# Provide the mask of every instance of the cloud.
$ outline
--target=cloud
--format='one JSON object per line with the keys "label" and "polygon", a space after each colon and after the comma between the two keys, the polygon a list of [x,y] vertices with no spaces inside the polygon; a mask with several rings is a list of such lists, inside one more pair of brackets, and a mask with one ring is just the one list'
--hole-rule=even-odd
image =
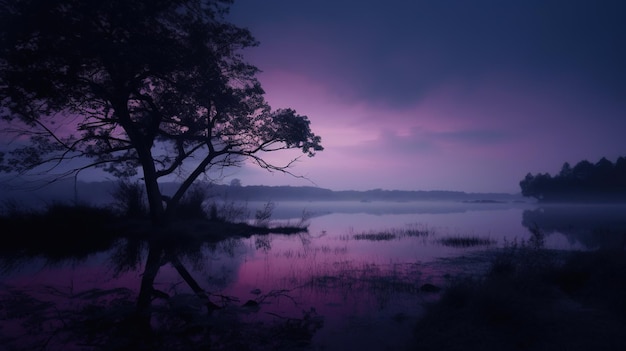
{"label": "cloud", "polygon": [[621,17],[626,9],[626,2],[616,0],[569,2],[555,0],[399,1],[337,1],[323,0],[311,2],[237,0],[231,13],[236,22],[249,27],[262,44],[247,56],[263,70],[261,80],[272,106],[293,108],[311,118],[313,130],[321,136],[326,150],[314,158],[298,164],[295,170],[312,178],[321,186],[340,188],[375,188],[454,189],[476,191],[493,189],[517,191],[519,179],[529,172],[556,172],[563,162],[575,163],[581,159],[615,158],[626,149],[624,112],[626,108],[626,27]]}
{"label": "cloud", "polygon": [[447,140],[465,145],[482,145],[493,146],[509,139],[510,135],[502,131],[492,130],[486,130],[465,130],[449,132],[436,133],[432,138]]}
{"label": "cloud", "polygon": [[621,16],[626,8],[624,1],[575,2],[519,0],[515,1],[482,0],[476,1],[318,1],[305,3],[289,1],[256,2],[258,1],[239,1],[232,11],[237,21],[250,27],[261,42],[261,47],[253,56],[262,69],[307,72],[326,84],[332,85],[344,99],[364,100],[390,106],[408,106],[430,90],[451,80],[473,83],[486,74],[515,71],[533,77],[574,75],[597,87],[626,92],[626,47],[626,34]]}

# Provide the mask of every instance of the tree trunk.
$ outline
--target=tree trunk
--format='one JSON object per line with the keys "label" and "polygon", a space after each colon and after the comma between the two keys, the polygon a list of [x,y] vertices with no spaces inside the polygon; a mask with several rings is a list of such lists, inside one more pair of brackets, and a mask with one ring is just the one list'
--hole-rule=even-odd
{"label": "tree trunk", "polygon": [[167,216],[165,216],[165,209],[163,205],[163,200],[162,195],[159,188],[157,180],[155,175],[148,173],[144,167],[144,181],[146,188],[146,195],[147,195],[150,213],[150,217],[152,224],[156,227],[161,227],[167,225]]}
{"label": "tree trunk", "polygon": [[164,249],[162,245],[158,239],[149,241],[148,256],[142,277],[138,299],[136,312],[138,323],[149,328],[151,316],[151,304],[154,280],[161,266]]}
{"label": "tree trunk", "polygon": [[192,172],[182,183],[172,198],[171,201],[166,210],[166,217],[172,214],[185,193],[191,186],[196,179],[203,173],[210,162],[215,158],[217,154],[211,153],[205,157]]}
{"label": "tree trunk", "polygon": [[154,225],[163,226],[167,221],[164,215],[165,213],[162,196],[158,184],[158,177],[151,150],[154,140],[143,133],[138,129],[130,117],[127,105],[128,98],[127,94],[120,94],[120,98],[115,100],[119,102],[114,104],[114,109],[119,116],[119,122],[129,138],[136,151],[143,171],[143,175],[149,207],[151,220]]}

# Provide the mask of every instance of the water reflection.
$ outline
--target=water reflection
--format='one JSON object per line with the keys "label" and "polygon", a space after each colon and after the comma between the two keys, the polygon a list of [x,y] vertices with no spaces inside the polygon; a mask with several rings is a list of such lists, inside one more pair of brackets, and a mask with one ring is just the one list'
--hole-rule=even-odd
{"label": "water reflection", "polygon": [[[246,315],[259,311],[259,306],[289,295],[287,290],[256,293],[257,297],[242,303],[239,298],[203,288],[206,283],[196,278],[205,270],[206,263],[217,259],[230,258],[235,267],[240,259],[241,236],[216,242],[199,237],[165,232],[155,235],[149,240],[134,238],[119,238],[110,241],[107,247],[87,245],[76,251],[68,249],[58,250],[56,245],[47,248],[24,242],[1,254],[3,272],[0,293],[0,340],[6,349],[94,349],[172,350],[193,348],[234,349],[249,349],[252,342],[254,349],[274,349],[295,343],[307,342],[324,321],[313,310],[300,311],[297,317],[277,318],[262,325],[246,320]],[[255,241],[264,243],[259,249],[270,249],[268,237],[256,236]],[[236,276],[224,276],[219,285],[228,286]],[[268,327],[275,335],[281,335],[278,339],[268,337]],[[238,333],[246,332],[245,339]]]}
{"label": "water reflection", "polygon": [[525,227],[530,228],[535,225],[548,234],[559,234],[565,236],[571,244],[578,244],[587,249],[623,249],[626,242],[626,205],[546,205],[533,209],[524,211],[522,223]]}
{"label": "water reflection", "polygon": [[[458,275],[479,273],[485,266],[489,252],[516,238],[529,239],[529,229],[536,225],[550,237],[566,237],[570,245],[557,244],[555,248],[571,248],[575,243],[590,248],[603,248],[623,244],[626,227],[625,207],[542,206],[536,208],[528,204],[482,204],[436,203],[430,211],[422,204],[385,204],[355,203],[351,210],[347,204],[334,204],[342,211],[321,215],[322,205],[317,204],[318,216],[312,217],[307,231],[288,235],[274,233],[248,236],[224,236],[219,240],[211,240],[186,227],[175,228],[175,235],[161,235],[159,240],[148,241],[141,236],[72,239],[60,233],[38,242],[22,238],[20,244],[0,248],[0,261],[5,269],[0,279],[0,342],[10,349],[117,349],[129,345],[134,349],[179,349],[194,348],[271,350],[288,349],[303,345],[326,350],[354,348],[398,349],[410,337],[413,324],[421,315],[424,303],[437,298],[437,289]],[[291,203],[286,206],[277,206],[276,213],[284,222],[297,221],[301,213],[314,207],[311,203]]]}
{"label": "water reflection", "polygon": [[[522,208],[532,206],[532,203],[516,202],[476,202],[442,201],[408,201],[404,202],[398,201],[394,202],[376,201],[359,202],[353,201],[290,201],[276,204],[276,207],[272,215],[273,219],[289,219],[300,218],[304,212],[307,216],[316,217],[325,216],[331,214],[364,214],[379,215],[422,214],[440,214],[463,213],[474,211],[488,211],[514,209]],[[249,202],[248,205],[252,208],[262,208],[265,203],[259,202]]]}

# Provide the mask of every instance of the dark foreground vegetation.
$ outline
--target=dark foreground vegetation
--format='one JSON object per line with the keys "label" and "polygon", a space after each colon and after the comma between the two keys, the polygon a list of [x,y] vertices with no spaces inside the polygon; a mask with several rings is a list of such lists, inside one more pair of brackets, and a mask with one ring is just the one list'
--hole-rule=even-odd
{"label": "dark foreground vegetation", "polygon": [[12,257],[33,257],[42,255],[51,260],[63,260],[69,257],[81,259],[95,252],[107,250],[119,239],[147,240],[157,232],[163,240],[176,241],[178,245],[190,245],[203,242],[217,242],[226,238],[247,237],[256,234],[278,233],[289,234],[306,231],[306,226],[304,222],[286,226],[269,226],[268,222],[264,223],[258,222],[251,224],[241,221],[229,221],[219,216],[212,218],[205,216],[189,216],[189,214],[173,220],[166,228],[155,228],[148,218],[132,218],[122,215],[108,207],[94,207],[87,205],[73,205],[57,203],[38,211],[23,209],[12,209],[0,214],[0,226],[2,230],[3,244],[0,248],[0,254]]}
{"label": "dark foreground vegetation", "polygon": [[626,157],[619,157],[615,163],[603,158],[594,164],[586,160],[580,161],[572,168],[568,162],[564,163],[560,172],[553,176],[548,173],[539,173],[535,175],[528,173],[520,183],[523,196],[532,197],[544,202],[626,202]]}
{"label": "dark foreground vegetation", "polygon": [[[253,234],[282,233],[290,233],[306,230],[306,213],[299,223],[284,227],[269,226],[274,206],[273,202],[267,202],[263,209],[258,209],[252,216],[246,205],[234,202],[221,201],[209,196],[208,187],[194,186],[183,197],[168,221],[156,227],[150,220],[150,211],[147,205],[144,187],[140,183],[124,181],[118,181],[113,189],[109,190],[110,202],[98,205],[68,201],[51,201],[43,207],[32,207],[22,204],[19,200],[7,199],[0,206],[0,224],[5,235],[20,233],[23,240],[29,235],[40,236],[44,239],[60,241],[71,238],[75,240],[109,240],[121,237],[132,237],[148,239],[158,231],[170,236],[181,236],[186,240],[189,233],[202,236],[203,240],[217,241],[229,237],[243,236],[248,237]],[[253,221],[247,220],[254,217]]]}
{"label": "dark foreground vegetation", "polygon": [[415,336],[412,350],[611,350],[626,350],[626,257],[623,250],[608,250],[562,254],[528,246],[513,245],[497,255],[490,269],[484,277],[457,281],[447,288],[438,302],[428,307],[425,317],[421,319],[415,329]]}
{"label": "dark foreground vegetation", "polygon": [[233,297],[214,294],[204,290],[185,267],[203,262],[202,249],[253,235],[273,233],[294,234],[308,231],[305,219],[292,225],[274,226],[270,223],[272,203],[256,211],[251,222],[247,222],[247,208],[233,204],[205,204],[200,192],[192,192],[181,204],[182,211],[164,227],[155,227],[140,201],[134,202],[132,188],[122,187],[123,202],[106,207],[58,203],[53,203],[43,209],[35,210],[23,207],[14,202],[4,202],[0,216],[3,243],[0,247],[0,275],[19,269],[31,260],[42,260],[47,265],[79,264],[92,255],[109,251],[111,272],[113,276],[145,266],[144,274],[156,275],[160,267],[167,264],[172,265],[194,294],[163,292],[142,280],[139,295],[127,287],[63,291],[50,287],[22,290],[0,284],[0,350],[58,350],[80,346],[84,350],[127,350],[249,349],[250,345],[263,345],[263,349],[290,348],[292,344],[306,343],[321,323],[313,312],[303,313],[303,317],[277,321],[261,326],[240,320],[241,316],[254,311],[262,301],[277,299],[283,292],[259,293],[255,300],[243,302]]}

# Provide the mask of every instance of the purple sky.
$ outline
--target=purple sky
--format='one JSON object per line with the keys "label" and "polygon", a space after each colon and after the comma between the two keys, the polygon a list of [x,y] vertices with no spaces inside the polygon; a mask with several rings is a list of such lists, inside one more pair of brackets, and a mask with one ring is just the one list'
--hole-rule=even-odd
{"label": "purple sky", "polygon": [[[353,189],[459,190],[470,192],[519,192],[518,182],[529,172],[557,172],[565,160],[573,164],[585,159],[595,163],[603,156],[614,162],[618,156],[626,156],[626,64],[626,1],[482,0],[469,1],[331,0],[301,1],[283,0],[235,0],[229,19],[238,25],[249,28],[261,45],[243,52],[247,59],[264,71],[260,76],[268,100],[274,108],[289,107],[310,118],[314,132],[321,136],[325,150],[313,158],[304,157],[291,171],[307,177],[309,181],[246,167],[234,170],[226,175],[242,179],[243,185],[315,185],[336,190]],[[283,154],[269,156],[278,159],[296,156]]]}

